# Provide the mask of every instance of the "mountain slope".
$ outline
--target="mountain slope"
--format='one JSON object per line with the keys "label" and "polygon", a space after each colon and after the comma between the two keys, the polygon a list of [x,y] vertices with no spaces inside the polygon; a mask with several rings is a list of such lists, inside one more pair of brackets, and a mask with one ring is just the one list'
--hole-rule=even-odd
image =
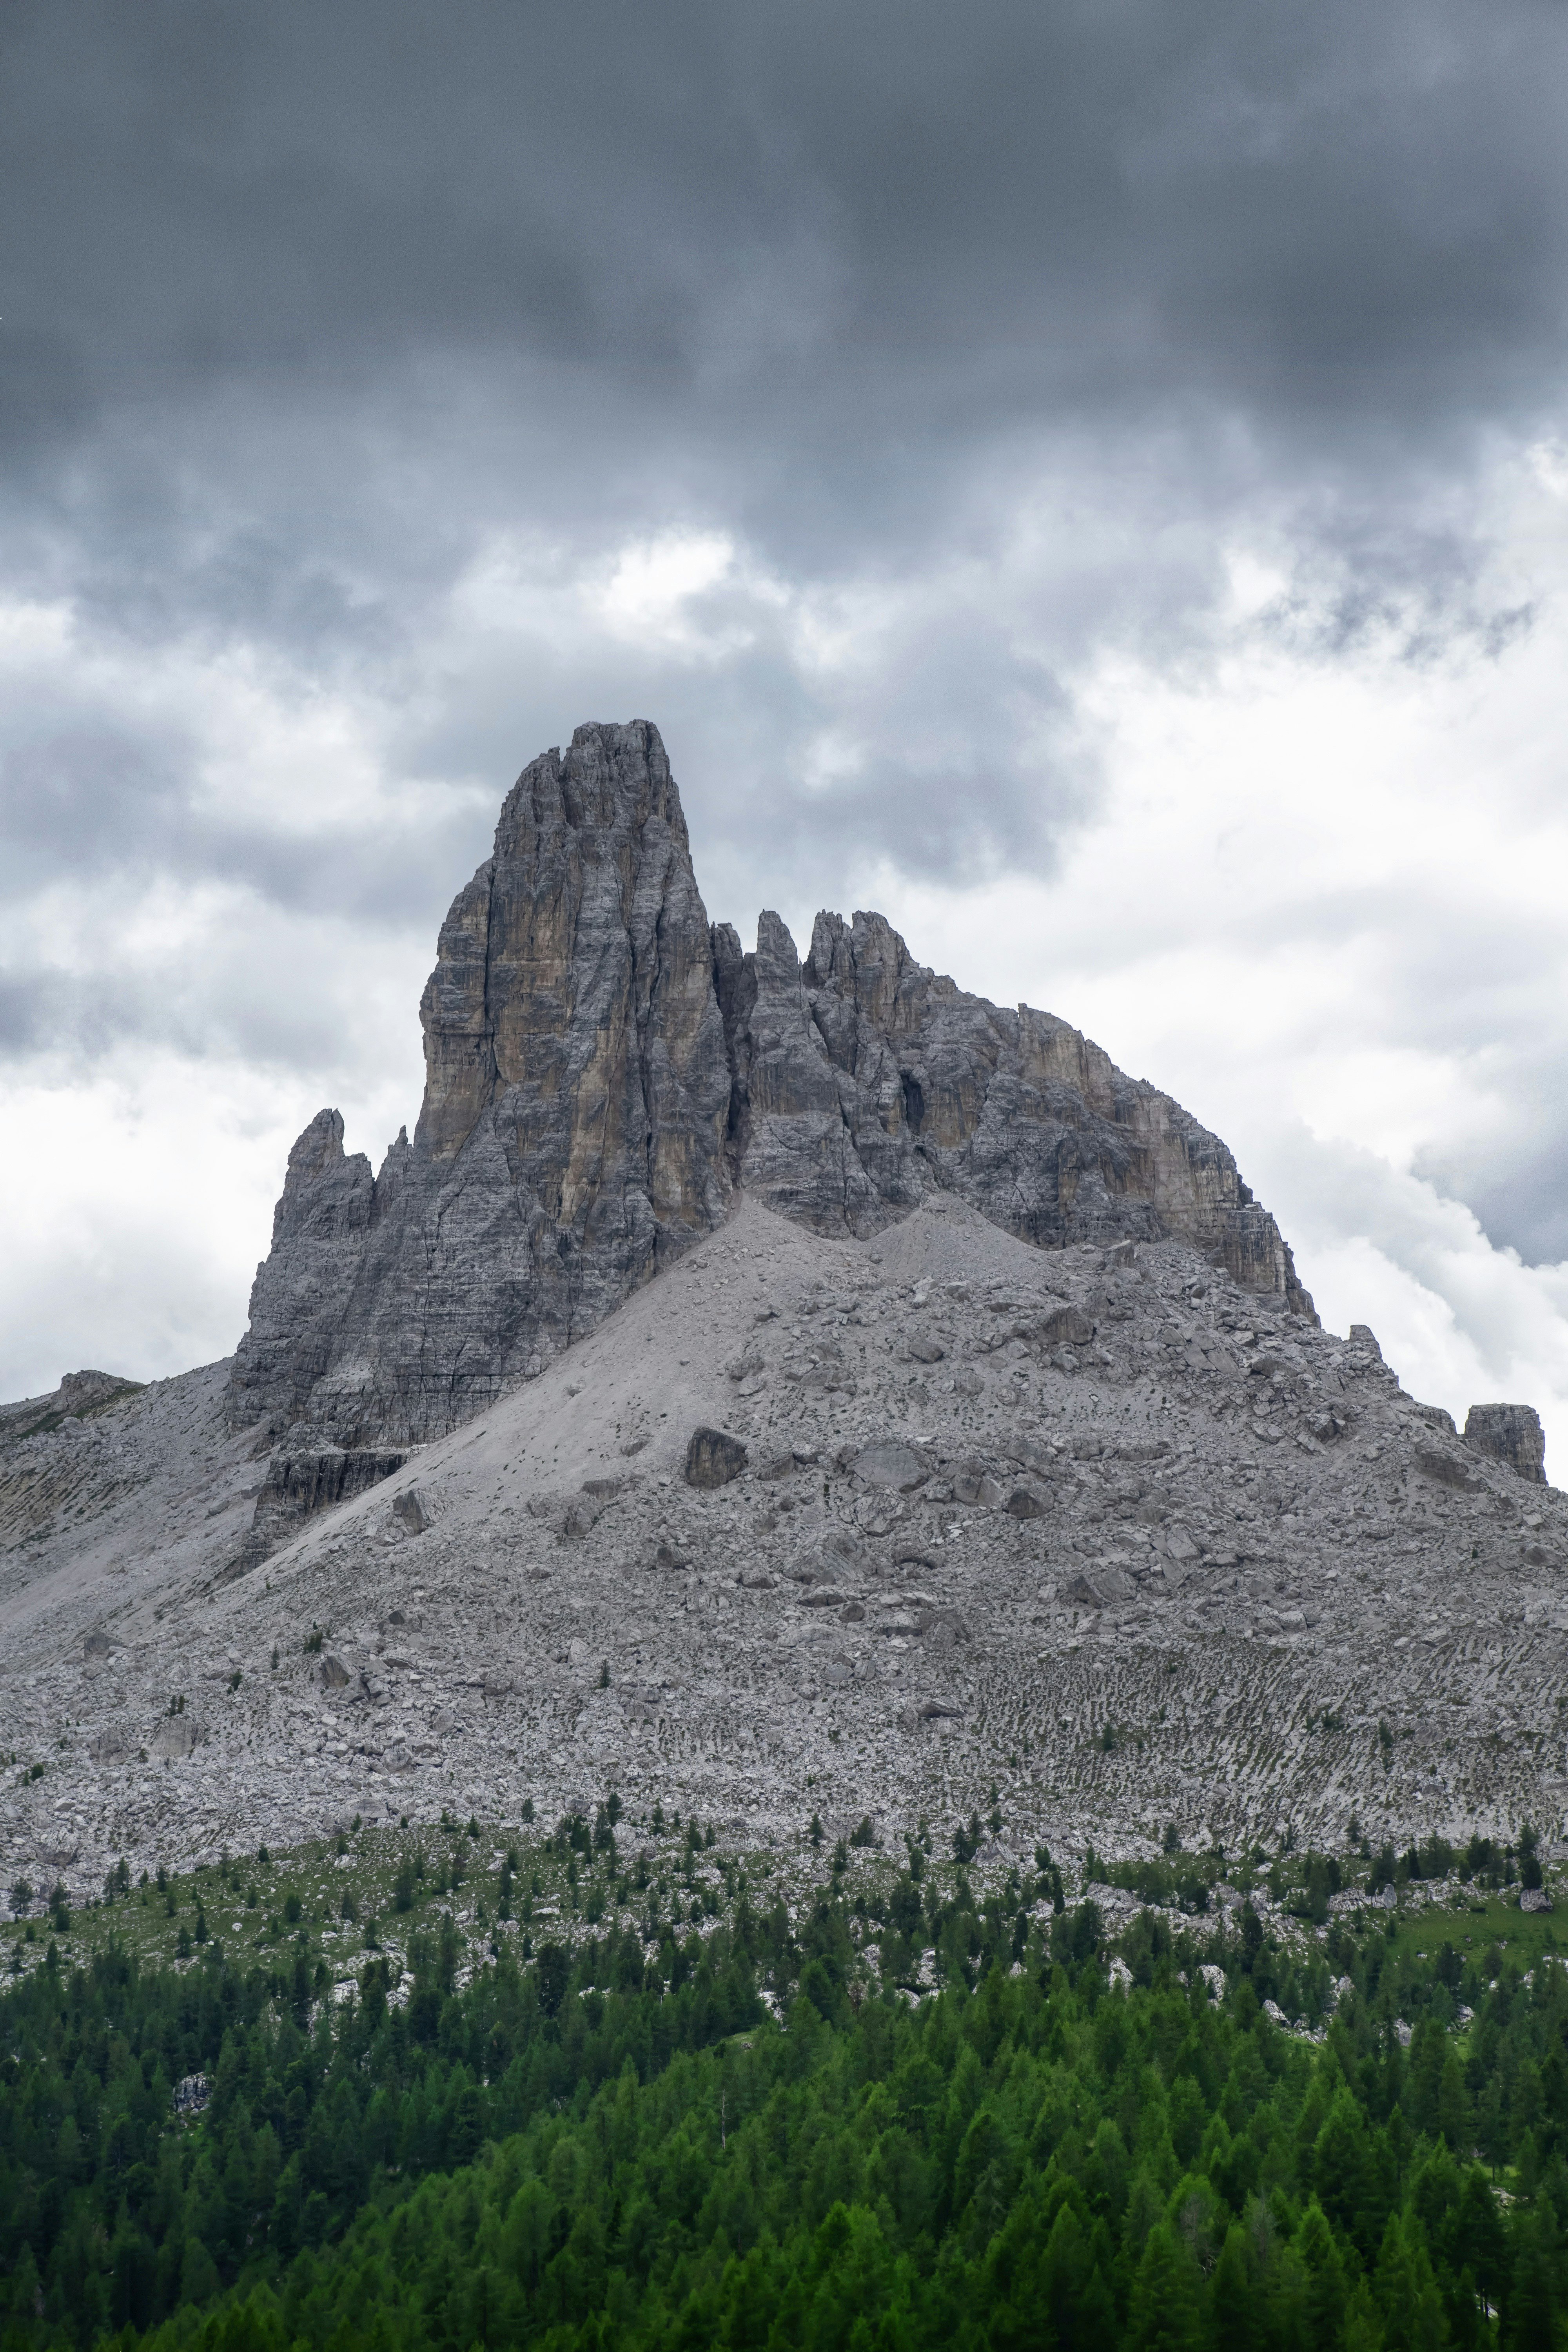
{"label": "mountain slope", "polygon": [[[1342,1839],[1352,1811],[1373,1834],[1536,1820],[1560,1835],[1564,1791],[1556,1712],[1568,1610],[1563,1497],[1461,1444],[1445,1417],[1405,1398],[1366,1336],[1348,1344],[1241,1289],[1183,1241],[1042,1253],[942,1194],[876,1235],[828,1239],[751,1202],[543,1372],[229,1581],[214,1579],[194,1518],[119,1591],[101,1571],[27,1608],[28,1587],[5,1602],[5,1706],[23,1759],[47,1759],[45,1777],[5,1795],[5,1855],[99,1874],[108,1859],[280,1843],[342,1819],[555,1811],[617,1787],[694,1809],[743,1844],[786,1837],[816,1811],[829,1830],[984,1815],[996,1788],[1016,1845],[1126,1845],[1177,1822],[1187,1837]],[[215,1373],[126,1411],[184,1414],[190,1461],[238,1488]],[[689,1450],[704,1429],[745,1448],[738,1475],[713,1487],[687,1483]],[[113,1646],[89,1672],[81,1634],[102,1627]]]}

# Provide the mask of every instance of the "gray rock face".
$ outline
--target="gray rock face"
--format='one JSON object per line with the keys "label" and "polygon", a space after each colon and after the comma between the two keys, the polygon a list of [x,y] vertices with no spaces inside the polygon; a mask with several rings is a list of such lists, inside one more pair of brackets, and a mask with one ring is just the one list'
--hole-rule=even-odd
{"label": "gray rock face", "polygon": [[1468,1447],[1507,1465],[1531,1484],[1544,1484],[1544,1432],[1535,1409],[1519,1404],[1494,1403],[1472,1405],[1467,1417],[1464,1438]]}
{"label": "gray rock face", "polygon": [[257,1501],[250,1532],[239,1559],[242,1568],[260,1559],[292,1533],[300,1522],[361,1492],[401,1469],[406,1457],[402,1452],[373,1448],[280,1451],[272,1458]]}
{"label": "gray rock face", "polygon": [[1158,1089],[1127,1076],[1068,1023],[1026,1006],[1003,1011],[918,963],[882,916],[858,912],[851,921],[820,913],[804,967],[783,921],[764,912],[754,955],[743,955],[732,928],[715,929],[714,970],[734,1076],[729,1124],[740,1183],[769,1206],[824,1232],[871,1233],[939,1190],[956,1194],[1006,1231],[1038,1246],[1128,1243],[1177,1234],[1203,1249],[1246,1287],[1278,1296],[1295,1311],[1313,1314],[1275,1221],[1254,1202],[1226,1147]]}
{"label": "gray rock face", "polygon": [[[725,1221],[739,1189],[818,1234],[868,1237],[939,1193],[955,1196],[1016,1237],[1046,1248],[1181,1236],[1248,1287],[1313,1317],[1275,1222],[1252,1198],[1226,1149],[1166,1096],[1120,1073],[1100,1050],[1051,1014],[994,1007],[920,965],[879,915],[819,915],[805,966],[783,921],[764,912],[750,954],[729,926],[708,929],[676,787],[656,728],[589,725],[529,766],[503,804],[493,855],[452,904],[422,1003],[427,1086],[415,1137],[401,1134],[376,1175],[363,1155],[345,1156],[341,1115],[324,1108],[295,1144],[229,1386],[229,1424],[286,1438],[285,1459],[258,1506],[254,1544],[275,1541],[288,1523],[487,1407],[597,1325],[643,1282]],[[826,1392],[853,1394],[853,1370],[822,1354],[813,1375]],[[1060,1313],[1059,1344],[1087,1346],[1090,1324],[1073,1307]],[[917,1335],[917,1360],[941,1362],[942,1340]]]}
{"label": "gray rock face", "polygon": [[344,1158],[340,1115],[324,1109],[296,1143],[231,1381],[230,1414],[237,1427],[267,1416],[277,1432],[299,1425],[338,1445],[416,1442],[456,1425],[594,1326],[664,1261],[723,1219],[731,1191],[723,1135],[731,1087],[712,979],[707,918],[695,883],[680,804],[657,730],[643,724],[579,728],[565,757],[552,750],[529,766],[503,804],[493,855],[452,904],[421,1005],[426,1070],[426,1099],[412,1143],[402,1134],[374,1178],[363,1155]]}

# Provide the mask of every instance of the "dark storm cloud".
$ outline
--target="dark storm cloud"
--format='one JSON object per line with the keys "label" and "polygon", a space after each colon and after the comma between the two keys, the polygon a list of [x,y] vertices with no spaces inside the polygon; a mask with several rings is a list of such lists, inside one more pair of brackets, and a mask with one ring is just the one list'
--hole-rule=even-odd
{"label": "dark storm cloud", "polygon": [[[763,616],[747,650],[700,673],[637,650],[531,650],[524,676],[464,668],[408,714],[398,743],[409,776],[503,779],[571,716],[647,710],[666,725],[694,812],[722,853],[878,855],[936,878],[1048,863],[1098,782],[1059,675],[1105,638],[1180,647],[1219,593],[1215,540],[1237,515],[1269,516],[1292,545],[1304,585],[1277,625],[1331,649],[1403,615],[1412,647],[1509,625],[1477,604],[1478,546],[1464,488],[1483,450],[1538,427],[1559,395],[1565,289],[1564,14],[1524,0],[1259,6],[1255,0],[1090,0],[1054,6],[876,0],[512,7],[356,0],[233,6],[17,0],[0,30],[4,513],[12,583],[56,593],[119,643],[261,646],[323,691],[352,678],[394,705],[439,625],[442,601],[489,534],[530,531],[566,575],[636,531],[690,524],[729,530],[787,590],[996,562],[1024,483],[1050,485],[1052,545],[1008,607],[902,620],[878,676],[825,689]],[[16,870],[153,861],[308,899],[331,874],[243,812],[199,812],[175,741],[103,757],[69,717],[18,743],[11,786]],[[441,856],[348,840],[365,906],[430,912]],[[806,776],[805,746],[837,728],[857,753],[826,786]],[[459,872],[483,840],[461,811],[448,828]]]}
{"label": "dark storm cloud", "polygon": [[[477,5],[90,6],[48,0],[10,12],[5,45],[7,434],[13,459],[68,526],[75,484],[97,482],[126,536],[178,515],[183,451],[167,447],[162,482],[117,476],[115,436],[142,462],[146,425],[173,432],[183,407],[241,387],[245,407],[308,425],[350,396],[409,444],[443,441],[442,371],[527,413],[529,436],[565,473],[526,485],[530,506],[569,512],[606,458],[612,493],[677,454],[689,487],[722,480],[761,530],[815,562],[837,536],[941,502],[942,461],[1005,426],[1081,421],[1109,434],[1189,406],[1239,421],[1269,466],[1343,467],[1358,448],[1406,467],[1485,423],[1530,417],[1551,392],[1563,331],[1564,16],[1548,6],[1158,5],[1017,6],[630,5],[509,11]],[[61,456],[87,448],[103,469],[65,480]],[[257,456],[283,460],[287,431]]]}

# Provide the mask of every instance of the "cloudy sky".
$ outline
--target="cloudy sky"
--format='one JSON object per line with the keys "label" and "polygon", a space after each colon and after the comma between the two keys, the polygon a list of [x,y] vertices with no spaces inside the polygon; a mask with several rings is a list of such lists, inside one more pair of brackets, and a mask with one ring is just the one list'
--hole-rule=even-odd
{"label": "cloudy sky", "polygon": [[486,852],[500,795],[524,761],[585,718],[655,718],[680,779],[709,911],[752,934],[758,908],[881,907],[923,958],[996,998],[1047,1004],[1215,1127],[1282,1223],[1329,1325],[1370,1320],[1409,1388],[1461,1413],[1477,1398],[1534,1401],[1568,1479],[1568,826],[1563,712],[1568,667],[1568,17],[1555,0],[1319,0],[668,1],[668,5],[279,0],[12,0],[0,27],[0,1394],[40,1391],[82,1363],[156,1376],[232,1349],[291,1137],[327,1101],[374,1158],[418,1106],[417,998],[445,904]]}

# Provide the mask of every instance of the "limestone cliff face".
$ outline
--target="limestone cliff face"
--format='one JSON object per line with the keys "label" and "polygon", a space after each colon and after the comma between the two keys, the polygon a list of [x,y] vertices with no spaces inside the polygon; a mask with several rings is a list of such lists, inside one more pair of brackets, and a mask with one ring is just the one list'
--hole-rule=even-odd
{"label": "limestone cliff face", "polygon": [[597,1322],[662,1262],[723,1219],[731,1190],[724,1138],[731,1085],[712,981],[710,940],[678,795],[657,729],[641,724],[579,728],[564,758],[555,750],[531,762],[503,804],[492,856],[452,904],[421,1005],[426,1070],[425,1102],[412,1144],[402,1135],[374,1181],[363,1158],[344,1159],[339,1114],[322,1111],[296,1145],[232,1379],[230,1413],[238,1423],[261,1418],[343,1445],[419,1441],[464,1419]]}
{"label": "limestone cliff face", "polygon": [[[1042,1247],[1176,1234],[1194,1242],[1246,1286],[1313,1316],[1275,1221],[1252,1200],[1228,1151],[1165,1095],[1122,1074],[1074,1028],[1045,1013],[995,1008],[921,965],[880,915],[819,915],[805,965],[781,919],[764,912],[751,953],[728,925],[709,931],[677,792],[656,728],[589,725],[526,769],[502,807],[492,856],[452,904],[422,1003],[427,1086],[413,1141],[401,1135],[375,1177],[363,1156],[344,1156],[341,1117],[323,1110],[295,1145],[229,1389],[232,1421],[290,1432],[289,1451],[401,1448],[452,1428],[592,1328],[662,1265],[726,1218],[737,1186],[813,1230],[866,1233],[901,1216],[935,1189],[957,1193],[1007,1232]],[[331,1483],[318,1465],[300,1489]]]}

